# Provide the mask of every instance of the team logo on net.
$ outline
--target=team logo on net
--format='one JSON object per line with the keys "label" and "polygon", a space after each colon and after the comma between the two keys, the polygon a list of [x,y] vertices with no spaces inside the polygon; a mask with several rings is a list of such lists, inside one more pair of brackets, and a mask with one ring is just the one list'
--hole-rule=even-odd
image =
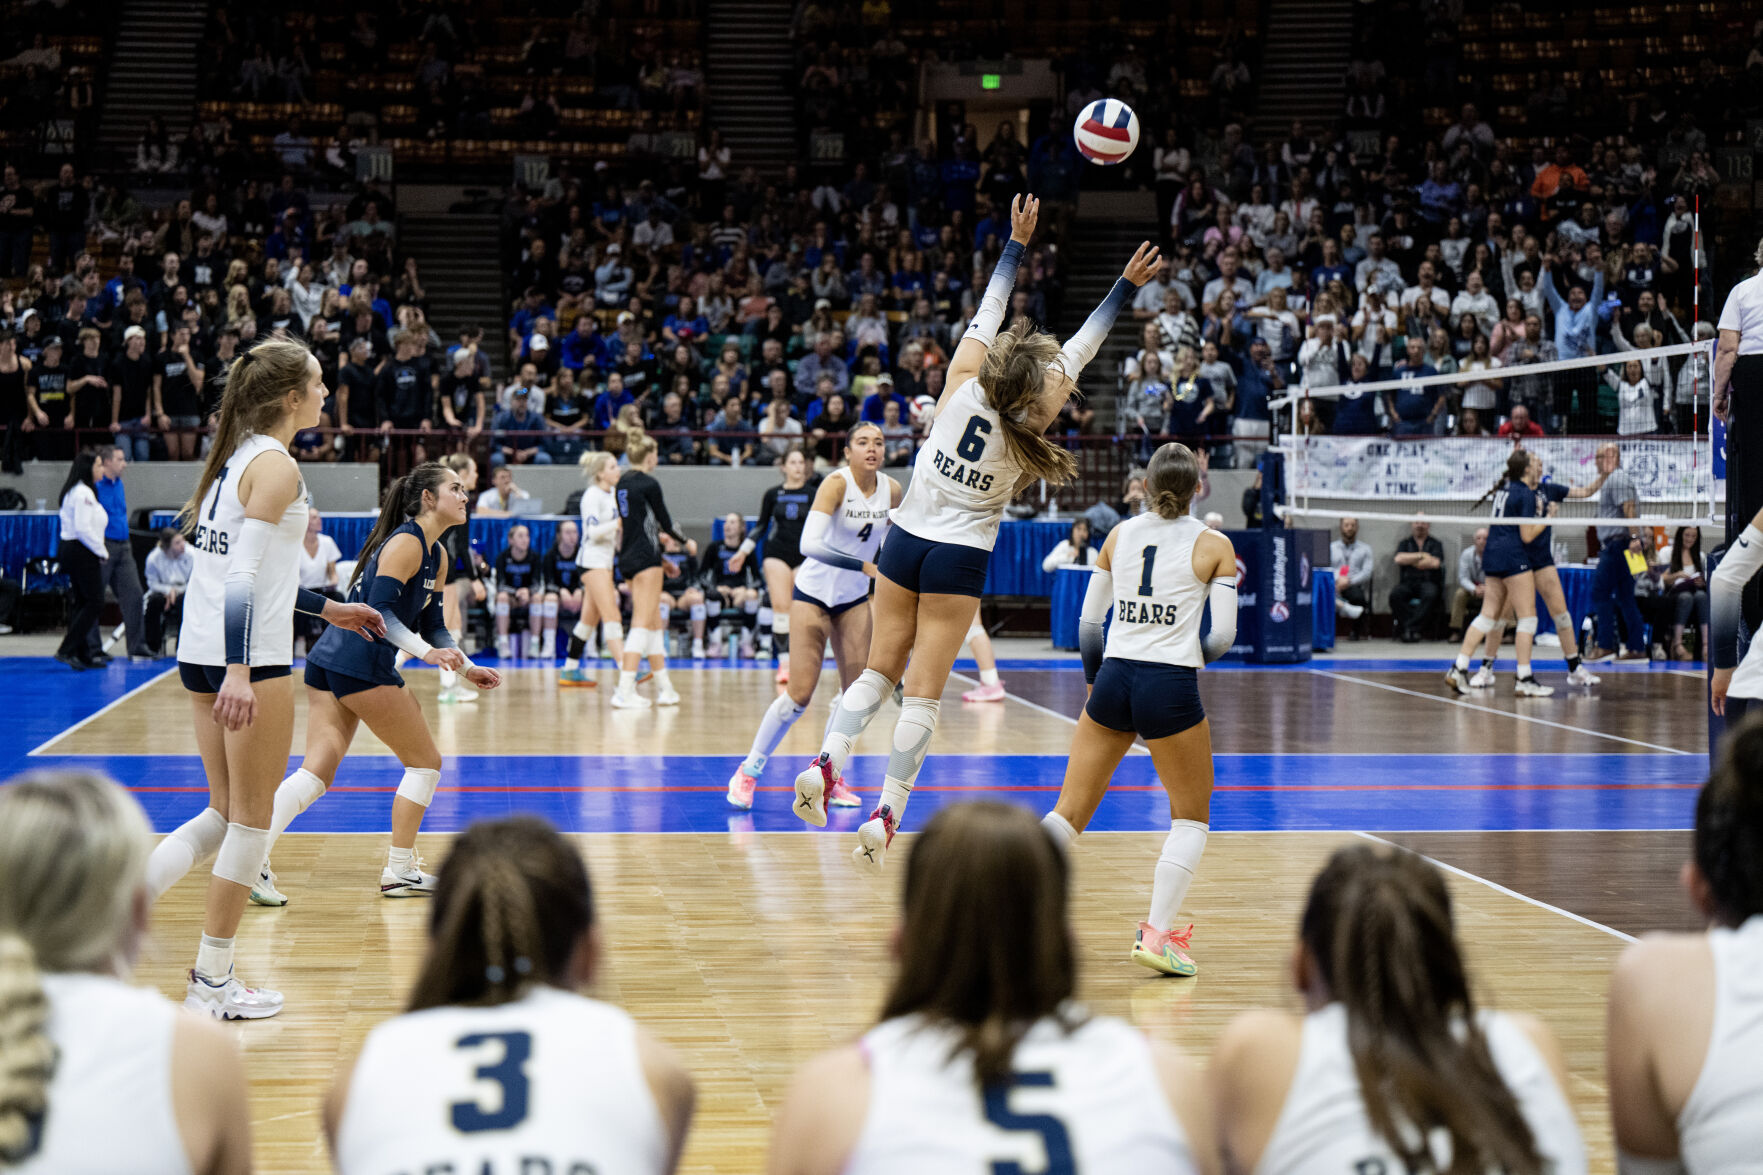
{"label": "team logo on net", "polygon": [[1283,601],[1275,601],[1269,608],[1269,616],[1272,621],[1282,623],[1288,621],[1290,617],[1290,607]]}

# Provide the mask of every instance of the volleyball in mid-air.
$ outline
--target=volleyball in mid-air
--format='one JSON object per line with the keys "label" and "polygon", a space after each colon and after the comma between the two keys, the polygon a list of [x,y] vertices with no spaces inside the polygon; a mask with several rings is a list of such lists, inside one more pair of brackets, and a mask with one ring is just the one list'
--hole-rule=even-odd
{"label": "volleyball in mid-air", "polygon": [[1092,162],[1104,165],[1118,164],[1128,158],[1136,147],[1140,133],[1139,120],[1131,107],[1118,99],[1104,98],[1089,104],[1079,114],[1073,127],[1073,136],[1079,151]]}

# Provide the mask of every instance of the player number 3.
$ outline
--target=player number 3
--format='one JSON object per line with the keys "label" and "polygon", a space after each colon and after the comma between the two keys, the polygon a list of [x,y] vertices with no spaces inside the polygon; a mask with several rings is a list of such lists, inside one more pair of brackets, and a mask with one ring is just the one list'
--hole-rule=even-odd
{"label": "player number 3", "polygon": [[477,1080],[496,1083],[500,1088],[499,1104],[487,1110],[481,1101],[462,1101],[451,1104],[451,1121],[456,1129],[465,1133],[512,1129],[527,1118],[529,1102],[529,1081],[524,1068],[532,1053],[532,1037],[526,1032],[476,1033],[465,1036],[455,1042],[459,1050],[479,1049],[487,1045],[501,1044],[501,1057],[493,1063],[477,1066],[474,1075]]}

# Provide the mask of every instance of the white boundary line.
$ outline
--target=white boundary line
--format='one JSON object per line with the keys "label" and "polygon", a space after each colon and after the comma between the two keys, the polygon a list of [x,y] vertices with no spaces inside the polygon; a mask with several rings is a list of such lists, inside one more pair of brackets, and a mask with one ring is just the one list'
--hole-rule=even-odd
{"label": "white boundary line", "polygon": [[[1078,724],[1076,719],[1038,703],[1033,702],[1007,691],[1006,699],[1059,719],[1074,726]],[[1136,740],[1128,749],[1128,754],[1149,755],[1148,749]],[[950,677],[973,683],[977,687],[980,683],[977,678],[961,673],[951,671]]]}
{"label": "white boundary line", "polygon": [[1455,706],[1477,712],[1591,736],[1676,755],[1693,756],[1698,753],[1527,715],[1475,705],[1456,698],[1450,698],[1356,677],[1349,674],[1328,670],[1311,670],[1319,675],[1359,685]]}
{"label": "white boundary line", "polygon": [[[1458,867],[1422,854],[1417,854],[1436,867],[1465,879],[1478,883],[1497,892],[1535,907],[1564,917],[1572,921],[1630,943],[1637,941],[1636,937],[1575,913],[1536,899]],[[1378,835],[1360,831],[1352,835],[1380,844],[1397,848],[1403,847]]]}
{"label": "white boundary line", "polygon": [[108,703],[96,711],[72,725],[59,732],[29,752],[29,756],[40,755],[57,742],[76,732],[92,722],[168,676],[177,671],[174,665]]}

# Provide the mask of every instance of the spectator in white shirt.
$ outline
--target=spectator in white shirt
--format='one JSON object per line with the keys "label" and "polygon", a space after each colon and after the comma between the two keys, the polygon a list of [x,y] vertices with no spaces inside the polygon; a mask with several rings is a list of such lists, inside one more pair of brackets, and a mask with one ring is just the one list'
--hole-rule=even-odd
{"label": "spectator in white shirt", "polygon": [[1172,351],[1183,346],[1197,346],[1200,340],[1200,324],[1184,307],[1176,289],[1172,288],[1165,292],[1163,310],[1153,319],[1158,330],[1161,347]]}
{"label": "spectator in white shirt", "polygon": [[497,466],[492,475],[492,486],[481,493],[476,504],[476,514],[485,517],[510,517],[515,502],[530,499],[530,494],[515,484],[512,469],[508,465]]}
{"label": "spectator in white shirt", "polygon": [[1491,333],[1498,320],[1499,304],[1486,290],[1479,271],[1471,271],[1465,280],[1463,289],[1451,302],[1449,313],[1452,320],[1457,321],[1465,314],[1474,315],[1482,333]]}
{"label": "spectator in white shirt", "polygon": [[1154,319],[1166,304],[1166,295],[1173,283],[1173,261],[1166,254],[1162,259],[1157,272],[1152,279],[1136,290],[1132,303],[1133,317],[1140,320]]}
{"label": "spectator in white shirt", "polygon": [[1398,317],[1395,311],[1387,306],[1380,290],[1375,288],[1365,291],[1364,297],[1350,324],[1350,333],[1357,352],[1366,356],[1373,368],[1389,366],[1389,351],[1398,327]]}
{"label": "spectator in white shirt", "polygon": [[1631,359],[1625,363],[1617,387],[1619,406],[1618,434],[1626,436],[1651,433],[1657,430],[1657,396],[1644,371],[1641,361]]}
{"label": "spectator in white shirt", "polygon": [[1334,386],[1343,382],[1342,360],[1346,353],[1345,342],[1336,338],[1336,320],[1333,315],[1323,314],[1315,320],[1311,335],[1299,349],[1297,360],[1303,387],[1316,388]]}
{"label": "spectator in white shirt", "polygon": [[1091,529],[1087,520],[1079,518],[1073,521],[1067,538],[1060,541],[1042,561],[1043,572],[1052,572],[1061,567],[1070,566],[1083,567],[1095,565],[1097,552],[1091,547]]}
{"label": "spectator in white shirt", "polygon": [[1251,302],[1255,297],[1255,286],[1249,279],[1241,274],[1241,257],[1237,250],[1233,247],[1222,250],[1218,256],[1219,277],[1213,279],[1203,288],[1202,303],[1209,306],[1216,304],[1221,293],[1227,289],[1235,290],[1239,304]]}
{"label": "spectator in white shirt", "polygon": [[1276,209],[1268,199],[1263,184],[1252,184],[1249,199],[1237,207],[1234,214],[1237,223],[1258,248],[1265,250],[1268,238],[1273,229]]}
{"label": "spectator in white shirt", "polygon": [[1401,299],[1401,309],[1405,312],[1410,310],[1424,300],[1432,304],[1440,315],[1448,315],[1452,300],[1444,290],[1436,285],[1436,274],[1431,262],[1423,261],[1418,268],[1417,284],[1404,290]]}
{"label": "spectator in white shirt", "polygon": [[887,348],[889,341],[889,330],[887,320],[879,311],[875,294],[863,294],[860,299],[857,310],[848,319],[845,325],[846,334],[854,341],[858,352],[868,345],[883,349]]}
{"label": "spectator in white shirt", "polygon": [[1146,354],[1156,354],[1160,359],[1162,371],[1166,373],[1174,369],[1174,349],[1166,345],[1156,323],[1147,323],[1142,334],[1140,349],[1125,361],[1123,367],[1123,377],[1129,381],[1141,378],[1141,364]]}
{"label": "spectator in white shirt", "polygon": [[1290,361],[1296,352],[1304,332],[1301,320],[1288,306],[1288,289],[1277,285],[1270,292],[1267,304],[1250,308],[1246,313],[1262,341],[1266,342],[1275,361],[1282,363]]}
{"label": "spectator in white shirt", "polygon": [[1355,286],[1362,294],[1374,288],[1380,290],[1386,297],[1402,290],[1404,285],[1400,269],[1396,262],[1386,255],[1386,244],[1381,232],[1372,232],[1367,239],[1367,255],[1355,266]]}
{"label": "spectator in white shirt", "polygon": [[101,667],[107,660],[93,660],[86,651],[89,643],[96,647],[94,636],[104,602],[103,566],[108,557],[105,535],[110,516],[94,494],[95,479],[104,476],[103,455],[90,448],[82,450],[75,458],[62,490],[59,513],[59,560],[63,571],[69,575],[73,590],[74,604],[63,640],[55,653],[56,659],[76,670]]}
{"label": "spectator in white shirt", "polygon": [[[1644,351],[1660,346],[1662,342],[1651,327],[1643,323],[1636,326],[1632,343],[1621,331],[1620,315],[1613,315],[1610,324],[1612,340],[1618,350],[1627,352]],[[1655,355],[1639,360],[1643,373],[1653,389],[1662,391],[1672,386],[1668,359]]]}
{"label": "spectator in white shirt", "polygon": [[634,247],[657,250],[667,248],[673,245],[675,241],[672,225],[662,219],[660,206],[652,203],[649,207],[647,218],[633,227],[631,240]]}
{"label": "spectator in white shirt", "polygon": [[787,396],[770,400],[758,428],[763,454],[775,463],[780,463],[790,450],[799,446],[803,435],[803,424],[791,415],[791,404]]}
{"label": "spectator in white shirt", "polygon": [[497,409],[508,409],[512,407],[514,397],[517,391],[524,390],[529,396],[528,402],[532,412],[540,416],[544,415],[545,396],[538,379],[538,367],[529,360],[521,363],[515,380],[503,388],[497,398]]}

